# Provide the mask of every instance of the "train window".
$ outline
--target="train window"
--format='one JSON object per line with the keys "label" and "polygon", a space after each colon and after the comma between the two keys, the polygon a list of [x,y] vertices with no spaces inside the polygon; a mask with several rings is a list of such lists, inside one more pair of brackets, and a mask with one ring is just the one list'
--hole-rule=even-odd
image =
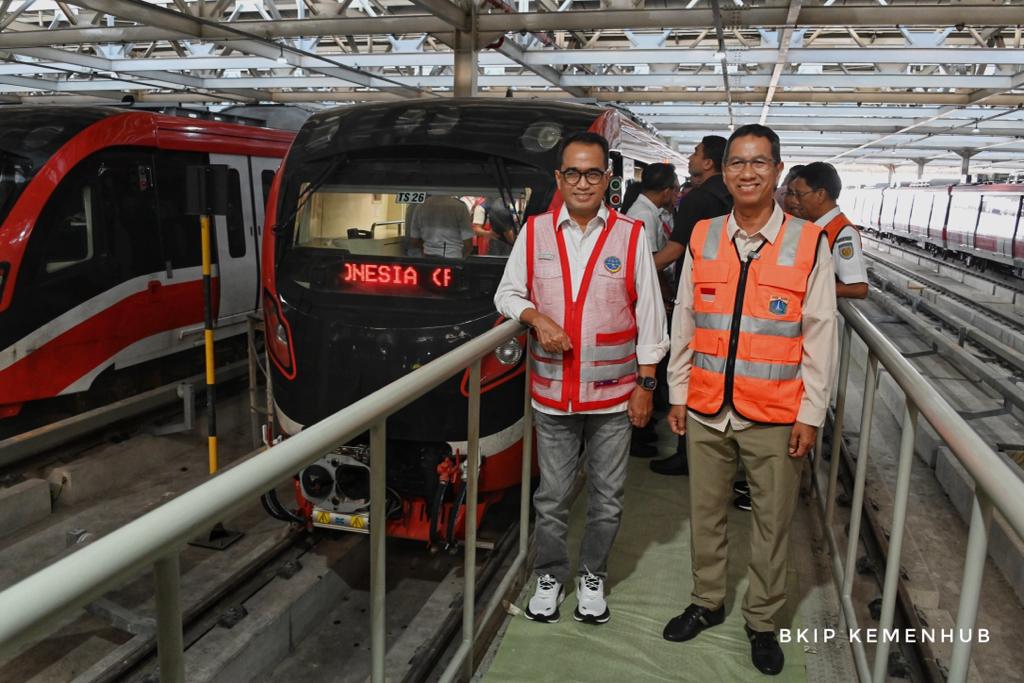
{"label": "train window", "polygon": [[180,152],[161,150],[157,152],[156,182],[159,208],[158,215],[167,264],[174,269],[200,267],[202,259],[201,236],[198,216],[185,215],[182,190],[185,186],[186,168],[190,165],[200,165],[208,163],[208,156],[200,153]]}
{"label": "train window", "polygon": [[93,258],[95,241],[95,225],[92,196],[93,188],[86,186],[79,188],[74,188],[61,208],[48,224],[47,246],[43,262],[46,273],[50,275]]}
{"label": "train window", "polygon": [[232,168],[229,170],[228,191],[228,212],[226,218],[229,255],[233,258],[243,257],[246,252],[246,235],[243,216],[242,206],[240,176],[236,169]]}
{"label": "train window", "polygon": [[985,194],[982,201],[975,246],[979,248],[1007,255],[1012,255],[1012,242],[1017,222],[1020,203],[1020,195],[1009,195]]}
{"label": "train window", "polygon": [[261,174],[262,194],[262,203],[265,207],[269,198],[271,187],[277,172],[270,170],[263,170]]}
{"label": "train window", "polygon": [[5,216],[32,176],[33,168],[31,162],[26,158],[0,150],[0,217]]}
{"label": "train window", "polygon": [[954,192],[952,195],[947,224],[947,240],[950,247],[963,246],[973,246],[973,235],[977,225],[981,194],[976,192]]}
{"label": "train window", "polygon": [[[391,188],[337,187],[333,185],[312,193],[297,216],[296,246],[344,249],[354,254],[391,256],[422,255],[461,258],[463,241],[472,238],[471,215],[478,198],[485,196],[498,196],[495,188],[432,188],[428,191],[407,191]],[[518,188],[514,190],[516,214],[522,215],[531,194],[531,188]]]}
{"label": "train window", "polygon": [[95,200],[98,218],[108,236],[109,254],[117,265],[122,279],[161,272],[165,269],[161,239],[154,222],[158,206],[153,180],[153,165],[148,151],[111,151],[98,154]]}

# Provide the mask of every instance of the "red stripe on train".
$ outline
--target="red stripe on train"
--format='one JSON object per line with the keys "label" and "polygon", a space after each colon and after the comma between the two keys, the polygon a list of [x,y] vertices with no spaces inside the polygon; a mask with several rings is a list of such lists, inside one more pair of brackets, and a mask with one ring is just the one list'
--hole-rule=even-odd
{"label": "red stripe on train", "polygon": [[[150,336],[203,323],[203,289],[201,279],[178,284],[155,286],[128,296],[56,337],[0,372],[0,396],[5,404],[15,404],[56,395],[129,346]],[[215,279],[214,292],[218,289]]]}

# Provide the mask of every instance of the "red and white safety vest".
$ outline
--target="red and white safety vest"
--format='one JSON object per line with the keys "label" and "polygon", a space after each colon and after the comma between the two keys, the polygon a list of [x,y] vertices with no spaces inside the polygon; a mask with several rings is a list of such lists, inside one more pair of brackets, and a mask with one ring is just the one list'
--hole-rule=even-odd
{"label": "red and white safety vest", "polygon": [[590,256],[575,301],[572,296],[571,274],[563,230],[556,229],[552,211],[531,217],[526,234],[528,296],[538,311],[549,317],[567,332],[573,348],[565,353],[548,353],[531,335],[530,350],[534,362],[531,385],[533,399],[543,405],[561,410],[578,412],[612,407],[627,401],[634,388],[637,371],[636,349],[637,329],[635,313],[635,256],[644,228],[643,223],[623,216],[612,210]]}
{"label": "red and white safety vest", "polygon": [[729,237],[727,215],[696,223],[690,242],[693,265],[693,309],[695,328],[690,347],[694,350],[686,407],[704,415],[714,415],[729,403],[742,417],[760,423],[789,424],[796,421],[804,391],[800,370],[803,347],[802,326],[803,308],[808,280],[816,262],[816,251],[822,228],[787,214],[774,242],[765,242],[742,263]]}

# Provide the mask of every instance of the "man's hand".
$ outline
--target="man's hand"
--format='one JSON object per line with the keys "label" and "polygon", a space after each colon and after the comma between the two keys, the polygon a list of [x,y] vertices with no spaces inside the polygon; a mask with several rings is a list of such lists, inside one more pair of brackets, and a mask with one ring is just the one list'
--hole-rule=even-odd
{"label": "man's hand", "polygon": [[796,421],[792,429],[789,441],[789,456],[795,458],[801,458],[805,456],[813,446],[815,442],[817,434],[817,428]]}
{"label": "man's hand", "polygon": [[653,392],[638,386],[634,388],[629,400],[627,412],[630,421],[633,427],[640,428],[646,426],[651,416],[653,409]]}
{"label": "man's hand", "polygon": [[572,349],[571,341],[567,333],[549,317],[540,313],[534,309],[526,309],[521,316],[521,321],[534,329],[538,341],[544,350],[553,353],[562,353]]}
{"label": "man's hand", "polygon": [[668,423],[672,431],[678,435],[684,435],[686,430],[686,423],[687,409],[685,405],[672,405],[667,416]]}

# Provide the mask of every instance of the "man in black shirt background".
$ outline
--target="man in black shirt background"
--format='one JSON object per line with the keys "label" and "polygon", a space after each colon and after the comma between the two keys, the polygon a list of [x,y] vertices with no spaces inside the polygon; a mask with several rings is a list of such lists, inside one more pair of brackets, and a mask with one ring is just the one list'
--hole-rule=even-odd
{"label": "man in black shirt background", "polygon": [[[683,196],[674,215],[673,230],[668,242],[655,256],[655,267],[660,271],[675,263],[675,273],[680,272],[688,243],[694,226],[698,221],[728,214],[732,209],[733,201],[722,179],[722,165],[727,141],[723,136],[710,135],[703,138],[688,159],[689,176],[694,188]],[[685,437],[679,436],[676,452],[668,458],[652,461],[649,466],[655,473],[667,475],[688,475]]]}

